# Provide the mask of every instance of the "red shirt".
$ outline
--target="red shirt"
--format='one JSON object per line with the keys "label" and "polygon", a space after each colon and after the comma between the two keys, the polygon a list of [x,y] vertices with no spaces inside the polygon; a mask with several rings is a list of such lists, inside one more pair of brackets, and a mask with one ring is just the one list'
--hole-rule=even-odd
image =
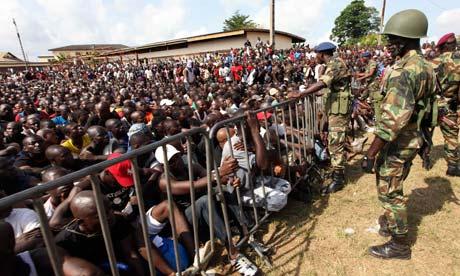
{"label": "red shirt", "polygon": [[236,81],[241,81],[241,75],[243,68],[241,65],[237,65],[236,67],[235,65],[231,67],[231,71],[233,75],[233,79]]}

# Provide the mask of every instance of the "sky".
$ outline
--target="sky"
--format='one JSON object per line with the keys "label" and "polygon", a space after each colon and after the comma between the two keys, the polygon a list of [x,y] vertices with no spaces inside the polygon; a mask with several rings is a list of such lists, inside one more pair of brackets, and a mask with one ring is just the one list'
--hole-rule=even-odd
{"label": "sky", "polygon": [[[118,43],[133,46],[164,40],[221,31],[224,19],[230,17],[237,9],[243,14],[250,15],[250,18],[263,27],[269,27],[269,0],[2,0],[0,14],[0,51],[11,52],[21,58],[22,56],[12,20],[16,19],[28,60],[36,60],[38,55],[49,55],[48,49],[73,44]],[[340,0],[276,0],[276,29],[292,33],[303,37],[312,45],[328,39],[335,19],[350,1]],[[428,39],[436,41],[444,34],[448,32],[460,33],[460,2],[456,0],[387,0],[385,22],[393,14],[404,9],[414,8],[422,11],[427,15],[429,22]],[[383,0],[366,0],[366,5],[375,7],[380,11]]]}

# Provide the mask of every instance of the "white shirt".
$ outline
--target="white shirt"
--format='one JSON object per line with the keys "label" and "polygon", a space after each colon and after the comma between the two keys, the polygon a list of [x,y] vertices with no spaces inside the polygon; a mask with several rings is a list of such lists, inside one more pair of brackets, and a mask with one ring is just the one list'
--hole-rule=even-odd
{"label": "white shirt", "polygon": [[4,219],[4,220],[12,225],[14,232],[16,238],[20,237],[23,234],[31,231],[35,229],[40,227],[40,222],[38,216],[35,211],[25,208],[13,208],[9,216]]}

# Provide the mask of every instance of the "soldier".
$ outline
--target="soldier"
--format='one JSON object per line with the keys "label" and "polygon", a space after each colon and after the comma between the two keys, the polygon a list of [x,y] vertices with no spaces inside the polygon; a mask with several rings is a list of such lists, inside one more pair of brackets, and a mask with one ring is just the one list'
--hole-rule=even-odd
{"label": "soldier", "polygon": [[323,194],[332,193],[339,191],[345,186],[345,177],[344,173],[346,160],[345,146],[346,140],[346,132],[350,121],[351,103],[351,89],[350,85],[351,79],[351,75],[344,60],[338,57],[333,57],[336,46],[329,42],[322,42],[315,49],[317,62],[321,64],[326,63],[326,69],[325,74],[321,75],[318,82],[309,86],[304,92],[292,92],[288,94],[288,98],[297,98],[303,95],[312,94],[319,91],[324,88],[330,88],[325,90],[326,104],[325,108],[328,115],[328,147],[330,154],[333,173],[333,182],[322,190]]}
{"label": "soldier", "polygon": [[[373,256],[381,258],[411,259],[411,253],[410,244],[408,240],[407,205],[408,198],[403,194],[403,180],[407,177],[413,160],[422,144],[421,130],[427,113],[431,112],[431,105],[435,97],[435,87],[436,83],[434,70],[430,63],[423,58],[420,49],[420,38],[425,37],[427,33],[428,23],[426,15],[417,10],[411,9],[402,11],[392,16],[385,26],[383,34],[388,35],[388,48],[392,56],[401,58],[393,66],[390,72],[386,73],[382,83],[384,95],[381,106],[381,119],[376,123],[375,137],[362,163],[362,167],[366,172],[371,173],[375,163],[376,168],[378,197],[384,210],[384,215],[379,218],[381,228],[379,232],[382,236],[391,236],[391,240],[381,245],[369,247],[369,253]],[[377,162],[373,162],[378,153]]]}
{"label": "soldier", "polygon": [[446,174],[450,176],[460,176],[460,168],[459,141],[458,143],[459,129],[460,107],[459,103],[460,81],[460,52],[455,51],[456,45],[455,33],[449,33],[442,37],[436,45],[439,50],[441,55],[432,61],[434,69],[437,74],[438,83],[440,87],[439,112],[439,125],[445,140],[444,150],[448,168]]}
{"label": "soldier", "polygon": [[361,55],[364,62],[367,62],[366,69],[364,73],[358,73],[356,81],[360,81],[364,80],[366,81],[367,93],[371,99],[373,105],[375,118],[378,120],[379,118],[381,101],[383,97],[381,93],[380,94],[379,80],[377,76],[378,74],[377,66],[377,62],[372,58],[370,52],[365,52]]}

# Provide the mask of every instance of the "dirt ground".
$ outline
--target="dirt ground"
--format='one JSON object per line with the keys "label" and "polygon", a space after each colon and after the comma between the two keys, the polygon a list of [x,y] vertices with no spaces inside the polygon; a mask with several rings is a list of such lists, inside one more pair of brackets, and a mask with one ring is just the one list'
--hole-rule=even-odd
{"label": "dirt ground", "polygon": [[375,175],[363,174],[358,166],[362,155],[356,156],[350,163],[348,170],[349,183],[344,190],[328,197],[317,198],[313,205],[291,200],[285,209],[271,217],[271,223],[265,225],[258,234],[265,244],[272,247],[274,251],[272,257],[273,267],[269,268],[255,254],[247,252],[262,270],[264,275],[460,275],[460,199],[460,178],[445,177],[446,164],[443,158],[442,137],[438,129],[434,138],[435,144],[432,155],[435,164],[432,170],[427,172],[421,166],[420,158],[416,158],[409,176],[404,185],[404,191],[409,196],[408,209],[410,236],[413,243],[412,259],[407,261],[393,260],[381,260],[371,257],[367,252],[368,246],[379,244],[388,240],[377,235],[377,218],[382,212],[376,194]]}

